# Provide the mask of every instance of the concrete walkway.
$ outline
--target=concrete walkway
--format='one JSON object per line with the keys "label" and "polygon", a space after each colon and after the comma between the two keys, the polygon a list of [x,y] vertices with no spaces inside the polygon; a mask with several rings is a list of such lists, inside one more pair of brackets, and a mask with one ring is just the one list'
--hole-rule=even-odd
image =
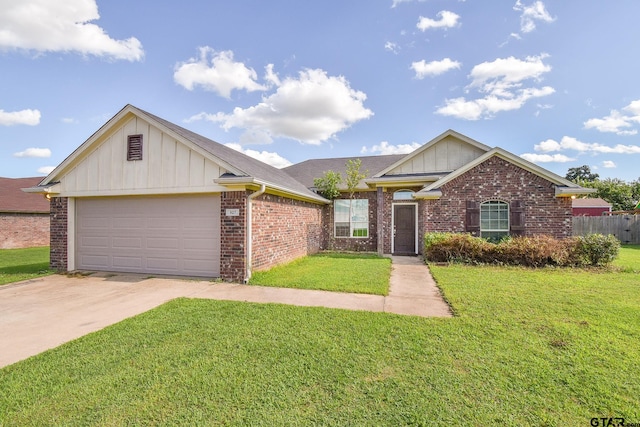
{"label": "concrete walkway", "polygon": [[150,278],[140,275],[98,273],[88,276],[70,277],[66,275],[54,275],[34,280],[0,287],[0,367],[8,365],[151,309],[178,297],[241,301],[259,303],[273,303],[392,313],[428,317],[451,317],[451,311],[442,298],[426,266],[420,259],[413,257],[392,257],[392,271],[389,296],[383,296],[265,287],[170,278]]}

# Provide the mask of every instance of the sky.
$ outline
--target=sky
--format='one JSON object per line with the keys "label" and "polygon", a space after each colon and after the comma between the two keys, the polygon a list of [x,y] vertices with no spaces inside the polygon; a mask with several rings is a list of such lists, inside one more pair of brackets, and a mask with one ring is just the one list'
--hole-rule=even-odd
{"label": "sky", "polygon": [[164,0],[0,0],[0,177],[45,176],[128,103],[280,168],[312,158],[347,157],[409,153],[450,128],[491,147],[498,146],[563,176],[572,167],[587,165],[602,178],[640,179],[640,50],[639,0],[320,0],[190,0],[181,2]]}

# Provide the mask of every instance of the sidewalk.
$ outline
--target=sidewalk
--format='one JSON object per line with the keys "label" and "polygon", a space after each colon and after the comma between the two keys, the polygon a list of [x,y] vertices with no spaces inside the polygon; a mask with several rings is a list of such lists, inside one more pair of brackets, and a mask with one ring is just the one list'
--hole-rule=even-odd
{"label": "sidewalk", "polygon": [[276,303],[302,306],[383,312],[426,317],[452,317],[449,307],[443,300],[425,264],[416,257],[392,257],[392,271],[389,296],[384,296],[266,287],[171,278],[148,278],[143,275],[98,273],[89,276],[71,277],[64,275],[53,275],[30,281],[0,286],[0,367],[8,365],[151,309],[179,297],[242,301],[257,303]]}

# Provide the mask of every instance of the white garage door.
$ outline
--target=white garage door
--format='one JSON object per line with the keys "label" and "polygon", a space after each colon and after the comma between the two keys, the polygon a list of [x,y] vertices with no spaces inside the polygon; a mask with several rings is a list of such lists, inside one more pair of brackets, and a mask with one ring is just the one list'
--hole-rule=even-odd
{"label": "white garage door", "polygon": [[211,277],[219,277],[220,253],[220,197],[216,195],[177,197],[137,197],[76,199],[76,268],[83,270],[89,270]]}

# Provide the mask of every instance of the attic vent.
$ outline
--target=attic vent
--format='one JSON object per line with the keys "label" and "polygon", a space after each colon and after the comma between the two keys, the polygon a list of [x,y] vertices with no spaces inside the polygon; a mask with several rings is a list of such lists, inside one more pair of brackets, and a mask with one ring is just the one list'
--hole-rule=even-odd
{"label": "attic vent", "polygon": [[142,160],[142,145],[143,137],[142,133],[137,135],[128,135],[127,140],[127,160],[129,161]]}

